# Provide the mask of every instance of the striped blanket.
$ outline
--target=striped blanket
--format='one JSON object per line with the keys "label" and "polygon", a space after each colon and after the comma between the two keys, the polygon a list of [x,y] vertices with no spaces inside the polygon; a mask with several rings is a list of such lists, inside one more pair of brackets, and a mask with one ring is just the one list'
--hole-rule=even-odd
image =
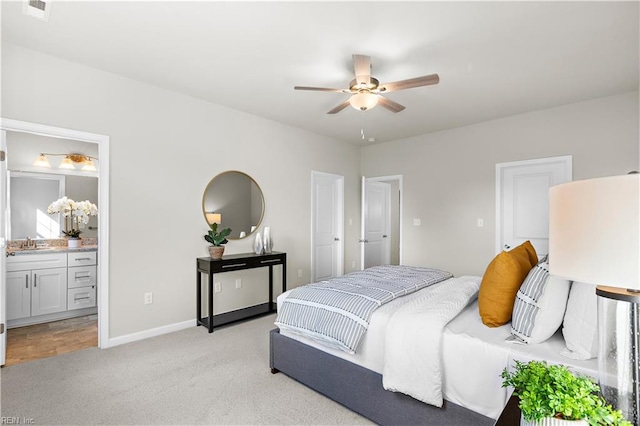
{"label": "striped blanket", "polygon": [[368,326],[372,313],[380,306],[394,299],[421,289],[452,277],[451,273],[431,268],[386,265],[374,267],[294,289],[283,302],[275,322],[279,328],[320,342],[330,347],[339,349],[351,354],[355,353],[359,343]]}

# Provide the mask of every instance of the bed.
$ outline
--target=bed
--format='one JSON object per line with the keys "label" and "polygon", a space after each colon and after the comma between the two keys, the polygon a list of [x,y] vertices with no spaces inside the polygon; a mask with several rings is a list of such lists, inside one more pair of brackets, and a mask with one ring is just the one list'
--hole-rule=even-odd
{"label": "bed", "polygon": [[[541,360],[569,365],[578,373],[597,377],[597,360],[572,360],[560,355],[566,346],[560,330],[542,344],[520,345],[505,341],[511,334],[511,324],[493,328],[486,327],[481,320],[478,307],[477,292],[482,278],[477,276],[465,276],[447,279],[388,302],[375,310],[355,353],[351,354],[312,338],[303,336],[284,327],[270,332],[270,365],[273,373],[281,372],[379,424],[422,424],[451,425],[461,424],[492,425],[498,417],[510,396],[509,390],[502,387],[500,374],[506,366],[512,366],[515,361]],[[475,291],[439,332],[438,362],[440,371],[427,370],[425,374],[441,375],[438,392],[441,392],[442,407],[424,402],[410,392],[385,390],[389,359],[393,359],[393,352],[413,353],[413,347],[397,347],[398,335],[405,333],[404,329],[399,330],[395,324],[406,310],[416,311],[416,307],[430,298],[427,294],[437,292],[448,295],[462,283]],[[281,311],[283,303],[293,290],[278,296],[278,310]],[[424,311],[419,309],[419,322],[424,318]],[[425,327],[417,327],[415,332],[422,333]],[[438,340],[428,336],[430,343]],[[401,375],[400,380],[412,380]],[[409,339],[412,334],[400,338]]]}

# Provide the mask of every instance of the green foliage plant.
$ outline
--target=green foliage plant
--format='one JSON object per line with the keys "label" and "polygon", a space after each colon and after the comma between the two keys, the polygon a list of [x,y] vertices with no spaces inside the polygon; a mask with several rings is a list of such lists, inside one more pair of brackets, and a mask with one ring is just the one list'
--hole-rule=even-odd
{"label": "green foliage plant", "polygon": [[228,241],[226,237],[230,235],[232,229],[228,228],[223,229],[218,233],[218,223],[214,223],[210,225],[210,229],[207,235],[204,235],[204,239],[212,245],[215,246],[220,246],[227,243]]}
{"label": "green foliage plant", "polygon": [[591,378],[584,376],[576,376],[564,365],[549,365],[545,362],[533,361],[526,363],[515,361],[516,365],[515,370],[512,374],[505,368],[501,375],[503,379],[503,387],[511,386],[520,400],[520,409],[525,420],[537,422],[544,418],[551,417],[568,420],[586,420],[591,426],[604,425],[631,426],[631,423],[625,420],[620,410],[616,410],[606,403],[600,394],[600,388]]}

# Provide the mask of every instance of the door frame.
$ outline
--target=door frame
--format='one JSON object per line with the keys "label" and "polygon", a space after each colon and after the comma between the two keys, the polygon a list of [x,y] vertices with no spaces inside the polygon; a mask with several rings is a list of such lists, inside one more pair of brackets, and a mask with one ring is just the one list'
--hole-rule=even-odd
{"label": "door frame", "polygon": [[[5,224],[8,223],[7,213],[8,195],[7,187],[8,187],[9,174],[7,169],[6,148],[6,131],[0,128],[0,164],[0,172],[3,176],[0,176],[0,197],[3,197],[0,201],[0,247],[3,252],[6,251],[7,241],[7,228]],[[0,366],[5,365],[6,361],[7,331],[7,314],[6,297],[7,293],[6,289],[7,283],[6,256],[0,253],[0,326],[3,330],[0,330]]]}
{"label": "door frame", "polygon": [[[97,273],[99,282],[98,301],[98,348],[109,348],[109,136],[70,129],[11,119],[2,117],[0,121],[0,130],[35,134],[48,137],[68,139],[98,144],[100,167],[98,171],[98,203],[100,210],[98,217],[98,258]],[[1,303],[6,303],[6,298],[3,298]],[[6,269],[1,272],[6,275]]]}
{"label": "door frame", "polygon": [[504,171],[509,168],[556,163],[564,163],[567,182],[572,180],[572,155],[558,156],[527,160],[499,163],[496,164],[496,179],[495,183],[496,187],[495,214],[495,254],[501,253],[503,249],[502,244],[502,180]]}
{"label": "door frame", "polygon": [[311,173],[311,219],[310,240],[311,244],[310,257],[310,282],[314,281],[316,263],[314,254],[315,234],[314,230],[316,221],[315,208],[315,183],[317,177],[331,178],[337,181],[338,197],[339,203],[337,215],[339,220],[338,225],[339,230],[338,233],[338,246],[336,250],[336,260],[338,267],[337,276],[343,275],[344,271],[344,176],[312,170]]}
{"label": "door frame", "polygon": [[365,237],[365,223],[364,219],[365,213],[365,186],[367,181],[376,182],[381,182],[398,181],[399,199],[399,234],[398,238],[399,242],[399,264],[403,265],[403,175],[387,175],[389,176],[369,177],[362,176],[361,180],[362,184],[361,193],[361,221],[360,244],[360,269],[364,268],[365,245],[364,241]]}

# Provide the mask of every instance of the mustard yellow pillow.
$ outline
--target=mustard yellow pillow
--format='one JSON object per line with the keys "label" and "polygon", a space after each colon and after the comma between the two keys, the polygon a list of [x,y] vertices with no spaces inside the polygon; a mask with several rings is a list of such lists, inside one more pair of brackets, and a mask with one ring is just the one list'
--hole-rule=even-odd
{"label": "mustard yellow pillow", "polygon": [[529,240],[528,240],[523,243],[512,250],[511,249],[512,254],[514,252],[520,253],[524,252],[528,256],[529,262],[532,269],[538,262],[538,257],[534,247]]}
{"label": "mustard yellow pillow", "polygon": [[[505,324],[510,321],[517,292],[528,273],[537,262],[537,256],[531,244],[528,241],[508,252],[504,251],[497,255],[487,267],[481,283],[478,299],[480,316],[484,324],[490,327],[497,327]],[[531,260],[535,256],[535,262],[532,266]]]}

